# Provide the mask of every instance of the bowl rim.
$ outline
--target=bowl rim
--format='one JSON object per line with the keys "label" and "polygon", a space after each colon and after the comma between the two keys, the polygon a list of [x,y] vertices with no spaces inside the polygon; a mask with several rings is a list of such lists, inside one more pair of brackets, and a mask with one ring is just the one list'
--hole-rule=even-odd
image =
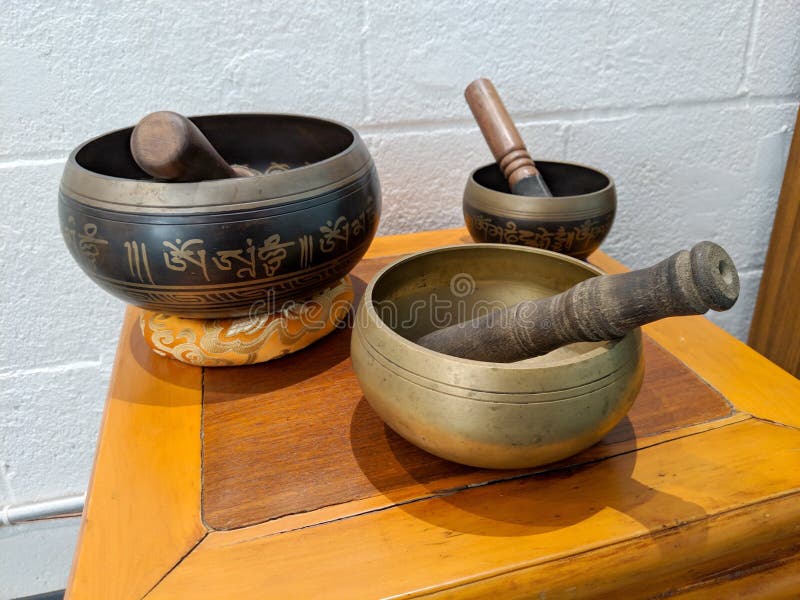
{"label": "bowl rim", "polygon": [[[381,319],[371,302],[375,286],[389,272],[419,258],[444,252],[461,251],[473,248],[488,248],[504,251],[538,254],[564,261],[583,268],[597,275],[606,274],[602,269],[578,259],[555,252],[531,247],[492,243],[453,244],[410,254],[387,265],[375,274],[367,286],[359,305],[359,312],[364,311],[366,317],[356,316],[353,340],[363,343],[366,351],[379,355],[394,367],[413,374],[414,378],[438,387],[442,385],[452,394],[454,389],[502,395],[503,400],[495,399],[496,402],[519,402],[514,396],[536,393],[522,388],[518,390],[498,389],[494,386],[475,387],[476,381],[491,381],[498,370],[519,374],[553,374],[588,361],[613,362],[611,354],[627,352],[631,344],[638,348],[638,355],[642,354],[640,328],[636,328],[618,340],[607,342],[597,342],[597,346],[584,353],[546,362],[539,357],[511,363],[501,363],[475,360],[455,357],[425,348],[397,333]],[[399,344],[402,355],[420,359],[416,363],[424,366],[421,371],[410,371],[405,364],[400,364],[380,349],[364,332],[367,323],[384,332],[391,344]],[[598,376],[588,373],[586,378],[575,378],[574,385],[565,387],[543,389],[542,393],[571,390],[593,384],[608,383],[622,375],[628,367],[627,363],[622,363],[615,368],[604,372]],[[462,376],[465,368],[472,376],[468,386],[447,377],[447,373],[455,368]],[[432,363],[439,368],[424,368]],[[553,401],[559,399],[554,397],[545,401]]]}
{"label": "bowl rim", "polygon": [[372,158],[363,140],[354,128],[338,121],[314,116],[288,113],[239,112],[192,115],[188,119],[240,116],[283,118],[320,122],[342,128],[351,134],[352,140],[345,149],[323,160],[282,172],[246,177],[195,182],[166,182],[143,179],[139,180],[108,175],[89,170],[78,162],[76,157],[85,147],[107,136],[131,130],[133,126],[124,127],[103,133],[83,142],[72,150],[66,162],[60,185],[61,193],[80,203],[91,207],[125,213],[164,214],[203,214],[257,209],[309,198],[309,194],[320,196],[367,176],[374,168]]}
{"label": "bowl rim", "polygon": [[608,173],[592,166],[576,162],[540,158],[536,158],[535,162],[563,164],[593,171],[605,177],[609,183],[602,188],[585,194],[551,197],[531,197],[494,190],[480,183],[474,177],[478,171],[498,165],[495,163],[487,163],[476,168],[470,172],[463,194],[463,204],[468,205],[487,214],[523,220],[548,220],[555,221],[576,220],[604,215],[616,211],[616,186],[614,180]]}

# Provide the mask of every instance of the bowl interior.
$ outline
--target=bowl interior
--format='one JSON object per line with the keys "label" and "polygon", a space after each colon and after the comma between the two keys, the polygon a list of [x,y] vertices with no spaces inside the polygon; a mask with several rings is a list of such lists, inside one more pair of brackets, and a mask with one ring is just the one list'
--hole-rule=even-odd
{"label": "bowl interior", "polygon": [[[541,298],[559,293],[588,278],[599,274],[599,270],[586,263],[547,251],[507,245],[481,244],[446,248],[420,254],[398,262],[381,274],[374,282],[371,296],[372,305],[380,319],[394,332],[411,341],[433,330],[475,318],[495,309],[509,307],[523,300]],[[601,342],[574,344],[528,361],[555,361],[590,352],[606,345]]]}
{"label": "bowl interior", "polygon": [[[611,183],[608,177],[601,172],[581,165],[559,162],[541,161],[537,160],[536,164],[551,191],[554,196],[578,196],[597,192],[608,187]],[[508,183],[497,164],[493,163],[476,170],[473,176],[474,181],[480,185],[492,190],[504,193],[511,193]]]}
{"label": "bowl interior", "polygon": [[[354,137],[350,130],[338,124],[324,120],[301,116],[269,114],[226,114],[194,117],[190,118],[206,136],[221,155],[231,164],[244,164],[262,171],[272,166],[291,169],[323,161],[343,152],[354,142]],[[126,128],[98,137],[85,145],[75,156],[76,162],[85,169],[106,176],[130,179],[148,180],[153,179],[136,165],[129,148],[130,136],[133,128]]]}

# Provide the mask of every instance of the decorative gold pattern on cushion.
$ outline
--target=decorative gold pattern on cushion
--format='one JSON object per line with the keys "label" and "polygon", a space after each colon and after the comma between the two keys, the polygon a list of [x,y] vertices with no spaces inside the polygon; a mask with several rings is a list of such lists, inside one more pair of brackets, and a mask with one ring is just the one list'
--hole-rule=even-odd
{"label": "decorative gold pattern on cushion", "polygon": [[267,314],[256,313],[251,316],[225,319],[191,319],[150,311],[142,311],[140,324],[145,340],[156,354],[173,358],[185,363],[200,366],[230,366],[251,364],[271,360],[297,351],[320,339],[332,331],[344,320],[351,308],[354,295],[351,281],[348,275],[333,286],[305,301],[287,304],[279,311]]}

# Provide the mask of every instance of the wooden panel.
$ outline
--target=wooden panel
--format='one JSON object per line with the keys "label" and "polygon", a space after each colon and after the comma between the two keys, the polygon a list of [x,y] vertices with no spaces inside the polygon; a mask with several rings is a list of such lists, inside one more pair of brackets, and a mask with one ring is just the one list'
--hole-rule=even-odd
{"label": "wooden panel", "polygon": [[[610,590],[648,590],[650,577],[687,594],[698,590],[682,587],[697,577],[706,582],[725,569],[796,543],[800,505],[797,495],[797,431],[757,423],[742,414],[707,422],[728,410],[724,403],[677,411],[662,421],[658,414],[675,406],[669,400],[684,384],[654,379],[663,351],[647,342],[650,369],[642,396],[624,426],[579,458],[584,463],[626,452],[592,466],[551,465],[547,472],[464,490],[477,474],[472,469],[454,475],[430,465],[417,472],[404,468],[416,463],[392,447],[392,434],[384,430],[377,447],[362,444],[361,456],[375,450],[392,463],[360,481],[345,483],[365,498],[231,531],[213,533],[192,550],[205,532],[199,520],[199,370],[162,360],[147,352],[134,326],[135,311],[128,311],[103,424],[84,525],[70,581],[70,598],[138,598],[168,572],[151,597],[307,597],[310,588],[333,597],[350,597],[403,587],[404,580],[416,589],[466,597],[530,595],[560,573],[562,586],[594,590],[599,572]],[[646,332],[732,401],[739,409],[800,427],[800,382],[701,317],[669,320],[645,327]],[[368,256],[386,256],[470,240],[463,229],[377,239]],[[335,345],[325,356],[321,370],[346,367]],[[625,268],[599,252],[591,260],[611,273]],[[251,390],[222,389],[221,401],[242,402]],[[257,434],[246,447],[268,456],[270,440]],[[263,463],[247,464],[245,454],[236,469],[258,475]],[[321,399],[312,400],[304,427],[309,430]],[[308,455],[325,451],[349,440],[329,440]],[[346,426],[362,404],[358,398],[344,414]],[[685,425],[650,435],[669,421]],[[336,413],[320,411],[316,418],[342,418]],[[360,464],[351,445],[349,467]],[[792,573],[778,560],[774,573]],[[750,589],[730,583],[731,595]],[[329,484],[336,488],[338,471],[334,468]],[[211,378],[232,370],[207,370]],[[318,485],[311,472],[309,494]],[[418,501],[388,509],[413,497]],[[700,385],[682,369],[681,376]]]}
{"label": "wooden panel", "polygon": [[[675,588],[689,585],[699,579],[710,582],[698,598],[727,600],[735,596],[725,594],[735,586],[713,586],[713,578],[721,572],[736,573],[756,560],[773,558],[794,552],[800,542],[800,533],[796,528],[798,493],[753,503],[730,512],[723,511],[673,527],[667,526],[650,534],[590,550],[578,556],[569,556],[519,569],[512,568],[498,575],[449,587],[440,592],[418,594],[427,598],[441,600],[482,600],[488,597],[510,600],[528,600],[533,597],[545,597],[549,599],[592,600],[598,598],[622,598],[626,600],[649,600],[672,597]],[[794,594],[783,598],[797,598],[799,589],[781,582],[764,582],[760,599],[775,597],[769,592],[794,589]]]}
{"label": "wooden panel", "polygon": [[95,462],[67,595],[70,600],[141,598],[207,533],[200,520],[200,475],[201,370],[152,354],[138,329],[138,309],[128,308],[124,322],[100,434]]}
{"label": "wooden panel", "polygon": [[[364,399],[349,360],[350,330],[341,330],[305,351],[268,365],[206,370],[205,383],[203,437],[204,458],[203,517],[209,528],[229,529],[383,494],[388,502],[402,502],[450,487],[507,478],[510,473],[474,469],[439,459],[414,447],[385,427]],[[569,464],[578,464],[629,450],[619,443],[727,416],[733,411],[728,403],[664,350],[646,338],[645,349],[647,368],[643,389],[628,416],[595,448],[565,461]],[[358,298],[367,282],[391,258],[364,260],[353,273]]]}
{"label": "wooden panel", "polygon": [[617,590],[639,590],[639,595],[752,561],[753,553],[794,546],[800,539],[800,472],[797,468],[800,431],[751,419],[574,469],[564,469],[468,489],[276,535],[260,535],[258,526],[246,540],[243,533],[213,532],[152,592],[151,598],[308,598],[411,597],[441,592],[444,597],[466,598],[591,597]]}
{"label": "wooden panel", "polygon": [[794,375],[800,376],[800,301],[800,268],[800,169],[800,114],[799,112],[789,155],[758,296],[751,324],[749,342],[751,346]]}
{"label": "wooden panel", "polygon": [[[334,449],[333,457],[349,456],[343,470],[369,463],[363,456],[374,451],[390,462],[344,484],[365,498],[205,537],[199,516],[200,478],[200,370],[157,358],[146,350],[135,326],[136,310],[128,310],[103,423],[84,522],[69,587],[69,598],[139,598],[166,574],[149,597],[359,597],[366,590],[377,597],[399,589],[481,598],[489,596],[530,597],[530,590],[549,590],[548,598],[577,589],[595,591],[599,572],[607,589],[627,592],[616,597],[634,597],[654,580],[669,590],[704,597],[707,589],[686,587],[689,581],[728,585],[715,575],[747,564],[754,554],[783,553],[789,543],[796,549],[800,506],[797,490],[797,430],[758,423],[741,413],[719,419],[728,409],[724,402],[680,409],[669,401],[674,394],[682,397],[683,384],[653,378],[663,353],[656,344],[646,343],[650,367],[645,390],[623,426],[579,458],[586,466],[555,465],[534,476],[500,472],[512,479],[464,490],[477,471],[452,474],[426,462],[420,471],[408,470],[416,461],[395,448],[406,443],[384,430],[377,447],[362,443],[358,462],[347,428],[362,404],[359,397],[344,407],[345,440],[332,438],[313,451],[311,437],[303,442],[309,456]],[[667,320],[644,330],[742,410],[800,428],[800,382],[702,317]],[[463,229],[377,239],[368,256],[386,256],[470,240]],[[269,455],[271,439],[259,434],[240,442],[254,453],[239,456],[232,483],[246,471],[256,479],[264,463],[247,464],[251,456]],[[249,402],[252,417],[265,419],[264,392],[240,389],[222,389],[219,401]],[[342,418],[341,414],[319,409],[323,399],[312,395],[299,417],[307,431],[318,430],[314,418]],[[321,370],[347,367],[336,345],[322,355]],[[625,268],[599,252],[591,260],[611,273]],[[749,586],[730,583],[721,596],[752,593]],[[758,597],[796,591],[795,579]],[[769,569],[785,578],[795,571],[779,560]],[[314,471],[306,474],[311,495],[318,484]],[[337,487],[339,472],[333,468],[328,486]],[[208,369],[210,378],[234,371]],[[263,495],[282,491],[276,487],[255,490]],[[681,376],[695,386],[699,382],[681,369]],[[290,372],[281,374],[288,387],[294,386]],[[310,369],[311,391],[320,373]],[[683,424],[656,434],[670,421]],[[753,573],[744,580],[767,582]],[[672,408],[677,412],[661,419],[659,414]],[[289,478],[301,479],[302,473],[295,469]],[[563,577],[548,588],[556,573]]]}
{"label": "wooden panel", "polygon": [[796,600],[800,595],[800,554],[796,553],[789,557],[771,561],[768,547],[767,554],[754,557],[755,562],[746,565],[742,568],[729,569],[720,573],[715,573],[711,578],[692,584],[672,593],[669,597],[684,600],[704,600],[710,598],[718,598],[727,600],[738,599],[764,600],[791,599]]}

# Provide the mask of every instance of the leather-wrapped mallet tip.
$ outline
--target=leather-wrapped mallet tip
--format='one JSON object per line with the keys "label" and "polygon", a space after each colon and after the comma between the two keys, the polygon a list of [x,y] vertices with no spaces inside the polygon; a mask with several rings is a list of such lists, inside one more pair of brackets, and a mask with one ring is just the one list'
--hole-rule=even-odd
{"label": "leather-wrapped mallet tip", "polygon": [[703,302],[711,309],[717,311],[722,311],[730,309],[738,299],[740,288],[739,276],[733,260],[723,248],[711,241],[704,241],[697,244],[691,249],[690,256],[692,275]]}

